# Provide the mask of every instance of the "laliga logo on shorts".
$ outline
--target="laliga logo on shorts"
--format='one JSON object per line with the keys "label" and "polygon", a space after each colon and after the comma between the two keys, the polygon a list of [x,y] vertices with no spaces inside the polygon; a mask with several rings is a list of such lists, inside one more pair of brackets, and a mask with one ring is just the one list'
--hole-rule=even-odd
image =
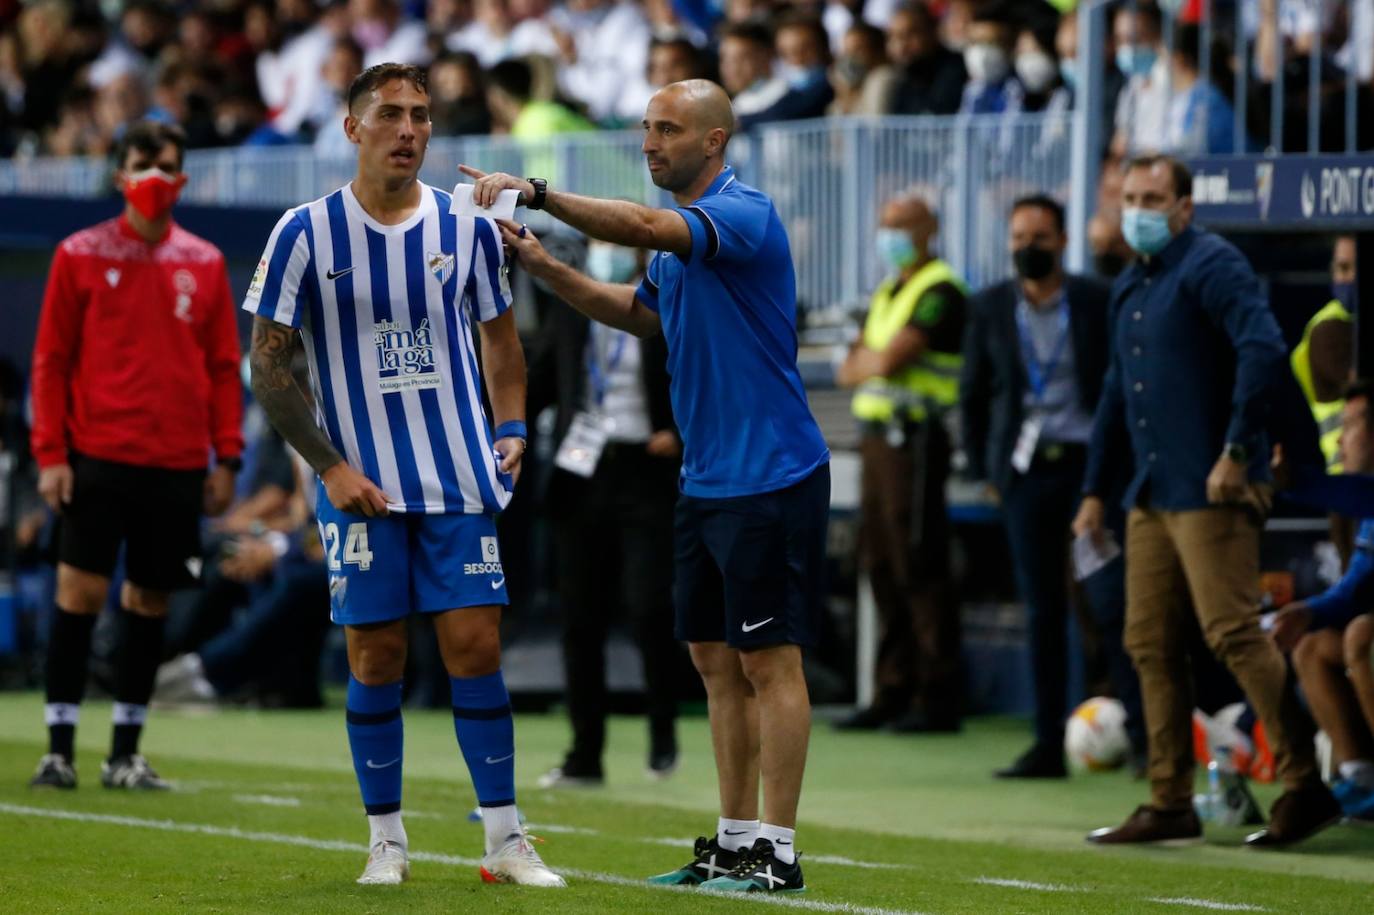
{"label": "laliga logo on shorts", "polygon": [[500,560],[497,538],[493,535],[480,537],[479,543],[482,561],[475,563],[465,563],[463,569],[464,575],[472,575],[503,574],[502,564]]}

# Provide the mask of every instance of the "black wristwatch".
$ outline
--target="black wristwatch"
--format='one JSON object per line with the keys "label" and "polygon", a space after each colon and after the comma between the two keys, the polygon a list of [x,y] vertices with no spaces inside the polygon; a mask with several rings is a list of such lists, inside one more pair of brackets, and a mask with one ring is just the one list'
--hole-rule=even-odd
{"label": "black wristwatch", "polygon": [[1249,463],[1249,451],[1242,443],[1226,443],[1224,453],[1228,458],[1237,463],[1244,465]]}
{"label": "black wristwatch", "polygon": [[542,210],[545,204],[547,193],[547,180],[542,178],[527,178],[534,188],[534,195],[533,199],[524,205],[531,210]]}

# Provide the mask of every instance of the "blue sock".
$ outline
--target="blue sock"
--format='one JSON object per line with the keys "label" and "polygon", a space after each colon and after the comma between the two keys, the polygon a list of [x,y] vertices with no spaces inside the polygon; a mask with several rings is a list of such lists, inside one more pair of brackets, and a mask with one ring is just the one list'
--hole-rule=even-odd
{"label": "blue sock", "polygon": [[509,699],[502,674],[499,670],[491,674],[473,678],[450,678],[455,733],[475,788],[479,804],[483,807],[501,807],[515,804],[513,723]]}
{"label": "blue sock", "polygon": [[354,765],[366,813],[371,816],[397,812],[401,807],[402,779],[403,724],[401,714],[402,682],[377,686],[367,686],[350,676],[347,688],[347,732]]}

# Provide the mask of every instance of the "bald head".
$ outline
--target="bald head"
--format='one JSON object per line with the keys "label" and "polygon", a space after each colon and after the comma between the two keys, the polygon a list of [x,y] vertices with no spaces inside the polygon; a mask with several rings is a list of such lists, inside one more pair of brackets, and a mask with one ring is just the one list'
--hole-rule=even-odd
{"label": "bald head", "polygon": [[921,252],[928,252],[930,239],[938,232],[938,219],[933,210],[922,196],[914,192],[905,192],[888,200],[882,209],[880,225],[885,228],[901,230],[909,235],[915,248]]}
{"label": "bald head", "polygon": [[648,104],[644,118],[645,138],[642,148],[653,180],[659,186],[678,195],[696,187],[698,194],[721,169],[725,150],[734,130],[735,116],[728,96],[718,84],[707,80],[693,79],[672,83],[655,93]]}
{"label": "bald head", "polygon": [[690,79],[669,84],[659,91],[656,96],[668,94],[680,106],[689,127],[703,131],[718,129],[724,130],[727,144],[735,129],[735,115],[728,95],[720,85],[705,79]]}

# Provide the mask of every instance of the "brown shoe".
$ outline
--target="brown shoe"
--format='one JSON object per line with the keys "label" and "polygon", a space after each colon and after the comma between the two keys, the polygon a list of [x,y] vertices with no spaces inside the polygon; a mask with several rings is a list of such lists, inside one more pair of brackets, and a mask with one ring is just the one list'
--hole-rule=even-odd
{"label": "brown shoe", "polygon": [[1285,791],[1274,803],[1271,809],[1269,826],[1245,838],[1245,846],[1253,848],[1278,848],[1301,841],[1340,820],[1343,814],[1340,804],[1324,784],[1318,783],[1299,789]]}
{"label": "brown shoe", "polygon": [[1196,813],[1191,807],[1175,811],[1158,809],[1148,805],[1141,805],[1120,827],[1096,829],[1086,837],[1088,842],[1096,844],[1154,844],[1168,846],[1180,846],[1200,843],[1202,838],[1202,827]]}

